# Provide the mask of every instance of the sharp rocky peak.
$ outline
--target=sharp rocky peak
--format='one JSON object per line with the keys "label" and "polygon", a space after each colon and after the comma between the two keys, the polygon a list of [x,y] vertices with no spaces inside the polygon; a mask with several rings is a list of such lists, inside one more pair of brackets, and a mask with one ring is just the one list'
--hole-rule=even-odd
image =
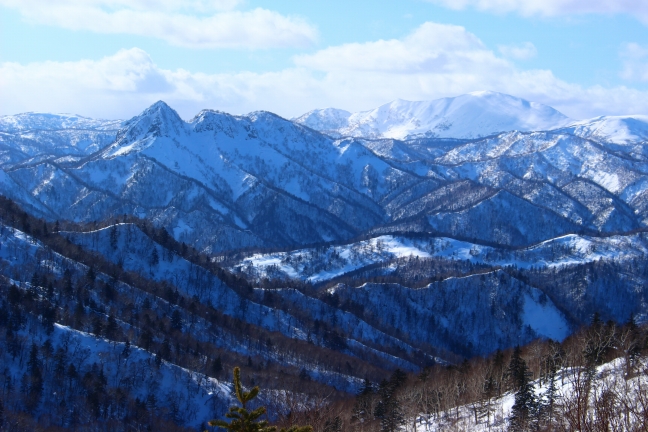
{"label": "sharp rocky peak", "polygon": [[131,141],[153,136],[169,136],[181,134],[184,130],[185,123],[181,118],[176,111],[163,101],[158,101],[145,110],[139,115],[134,117],[126,123],[124,129],[119,133],[118,141],[126,140]]}

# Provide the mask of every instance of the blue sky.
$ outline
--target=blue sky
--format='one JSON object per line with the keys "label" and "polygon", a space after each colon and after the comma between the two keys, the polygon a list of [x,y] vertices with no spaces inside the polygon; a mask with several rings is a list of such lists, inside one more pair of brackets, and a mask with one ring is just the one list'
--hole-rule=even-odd
{"label": "blue sky", "polygon": [[427,100],[481,90],[500,91],[551,105],[574,118],[616,114],[648,114],[648,0],[443,0],[355,1],[117,0],[0,0],[0,114],[34,111],[69,112],[98,117],[127,118],[163,98],[187,119],[205,107],[239,114],[264,109],[289,117],[317,108],[332,106],[352,111],[369,109],[394,99]]}

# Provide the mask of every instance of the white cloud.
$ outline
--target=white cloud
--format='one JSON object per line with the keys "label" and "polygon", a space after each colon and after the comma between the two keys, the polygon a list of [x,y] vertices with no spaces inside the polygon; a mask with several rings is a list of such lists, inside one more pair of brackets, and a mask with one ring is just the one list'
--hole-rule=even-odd
{"label": "white cloud", "polygon": [[0,5],[18,10],[23,17],[31,22],[56,26],[72,30],[83,30],[111,34],[128,34],[158,38],[178,46],[197,48],[263,48],[297,46],[307,46],[313,43],[317,37],[317,30],[302,18],[282,15],[276,12],[260,8],[247,11],[232,10],[240,0],[191,0],[184,2],[177,0],[130,0],[0,0]]}
{"label": "white cloud", "polygon": [[592,13],[597,14],[609,14],[624,13],[637,17],[648,24],[648,2],[644,0],[426,0],[452,9],[461,10],[471,7],[480,10],[499,13],[516,12],[526,16],[536,15],[549,16]]}
{"label": "white cloud", "polygon": [[428,71],[440,72],[444,71],[449,72],[463,70],[476,63],[490,67],[500,67],[508,65],[485,48],[480,40],[460,26],[438,24],[427,22],[403,39],[381,40],[375,42],[346,44],[322,50],[312,55],[302,55],[295,58],[296,65],[323,71],[378,71],[409,74]]}
{"label": "white cloud", "polygon": [[537,55],[537,50],[535,45],[530,42],[525,42],[520,44],[506,45],[499,45],[498,49],[504,57],[513,59],[524,60],[532,58]]}
{"label": "white cloud", "polygon": [[[177,11],[200,12],[210,12],[228,10],[234,9],[238,5],[243,2],[240,0],[56,0],[56,7],[74,8],[83,7],[104,8],[110,10],[117,10],[125,8],[148,11]],[[0,4],[10,7],[22,9],[47,6],[54,2],[43,0],[1,0]]]}
{"label": "white cloud", "polygon": [[644,47],[636,43],[627,43],[621,48],[620,55],[623,60],[623,69],[620,75],[623,79],[634,81],[648,81],[648,47]]}
{"label": "white cloud", "polygon": [[573,118],[583,118],[607,114],[648,114],[648,92],[622,86],[612,88],[599,86],[585,88],[559,79],[550,70],[524,70],[488,49],[478,38],[461,27],[426,23],[404,38],[338,46],[295,58],[295,66],[278,72],[257,74],[252,72],[209,74],[159,68],[146,52],[136,48],[125,50],[97,61],[49,62],[26,64],[8,63],[0,64],[0,90],[3,114],[31,111],[70,112],[97,117],[124,118],[137,114],[156,100],[165,100],[185,117],[191,117],[202,108],[211,108],[239,114],[261,109],[272,111],[287,117],[298,115],[311,109],[332,106],[353,111],[372,108],[397,98],[413,100],[428,100],[480,90],[495,90],[551,105]]}

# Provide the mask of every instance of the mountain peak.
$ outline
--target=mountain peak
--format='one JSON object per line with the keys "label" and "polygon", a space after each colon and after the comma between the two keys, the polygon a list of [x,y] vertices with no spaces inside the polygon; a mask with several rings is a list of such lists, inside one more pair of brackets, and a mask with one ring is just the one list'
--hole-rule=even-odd
{"label": "mountain peak", "polygon": [[166,121],[178,122],[182,122],[182,120],[176,111],[172,108],[165,102],[161,100],[159,100],[143,111],[140,116],[144,116],[155,117],[162,119]]}
{"label": "mountain peak", "polygon": [[125,136],[129,137],[129,140],[136,139],[140,139],[146,136],[168,136],[180,134],[184,129],[185,122],[181,118],[176,111],[163,101],[159,100],[146,109],[139,115],[134,117],[125,124],[127,130]]}
{"label": "mountain peak", "polygon": [[478,91],[462,95],[430,101],[411,101],[397,99],[372,110],[350,114],[342,110],[329,109],[312,111],[294,120],[315,129],[334,135],[373,138],[386,138],[405,139],[417,137],[475,138],[512,130],[528,131],[535,130],[548,130],[566,126],[571,120],[551,107],[505,94],[491,91]]}
{"label": "mountain peak", "polygon": [[291,119],[295,122],[316,130],[328,133],[334,132],[336,130],[345,127],[351,114],[351,113],[345,110],[334,108],[325,108],[323,109],[316,109],[308,112],[299,117]]}
{"label": "mountain peak", "polygon": [[506,94],[489,90],[478,90],[480,91],[475,91],[467,93],[466,95],[468,95],[478,97],[500,96],[509,97],[513,97],[513,96]]}

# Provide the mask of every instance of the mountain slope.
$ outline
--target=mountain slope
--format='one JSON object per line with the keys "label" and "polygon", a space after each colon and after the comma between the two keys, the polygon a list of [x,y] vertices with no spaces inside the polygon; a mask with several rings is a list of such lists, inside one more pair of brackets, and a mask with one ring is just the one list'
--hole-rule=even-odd
{"label": "mountain slope", "polygon": [[567,117],[550,107],[496,92],[476,92],[452,98],[446,98],[428,102],[414,102],[397,100],[372,110],[350,114],[342,110],[329,109],[312,111],[294,119],[298,123],[329,134],[369,138],[373,139],[382,138],[406,139],[416,137],[432,137],[477,138],[511,130],[532,131],[554,129],[571,123]]}
{"label": "mountain slope", "polygon": [[590,139],[607,143],[626,145],[634,143],[645,142],[648,138],[648,116],[637,115],[633,116],[603,116],[592,119],[575,122],[570,125],[565,129],[575,135]]}

